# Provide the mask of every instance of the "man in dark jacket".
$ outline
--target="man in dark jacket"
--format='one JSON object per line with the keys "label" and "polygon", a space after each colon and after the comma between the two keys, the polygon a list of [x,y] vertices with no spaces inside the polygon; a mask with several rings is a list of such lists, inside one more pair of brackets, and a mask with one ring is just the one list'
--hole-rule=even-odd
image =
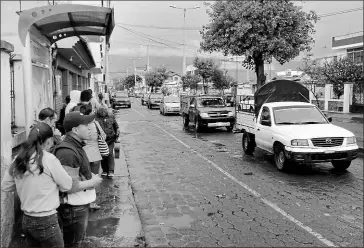
{"label": "man in dark jacket", "polygon": [[115,165],[114,150],[115,142],[119,136],[120,132],[119,127],[113,114],[109,113],[108,109],[104,108],[105,107],[100,107],[97,112],[96,117],[96,119],[99,123],[101,127],[104,131],[106,135],[106,141],[108,145],[109,149],[109,156],[105,158],[103,158],[101,162],[101,166],[103,171],[101,175],[106,176],[111,180],[114,176],[114,169]]}
{"label": "man in dark jacket", "polygon": [[[63,140],[55,149],[54,153],[71,177],[82,181],[89,179],[96,175],[92,175],[89,161],[83,147],[85,145],[84,140],[89,139],[89,131],[88,124],[94,120],[94,115],[84,115],[77,111],[66,114],[63,124],[66,134]],[[62,221],[64,241],[65,247],[80,247],[85,236],[89,215],[89,209],[90,203],[96,201],[96,193],[94,188],[86,190],[72,193],[68,193],[64,200],[66,204],[62,204],[59,210],[60,217]]]}
{"label": "man in dark jacket", "polygon": [[65,111],[66,107],[70,102],[70,96],[66,96],[65,101],[65,103],[60,111],[60,115],[58,121],[56,122],[56,126],[60,131],[62,134],[63,136],[65,133],[63,126],[63,123],[65,115]]}

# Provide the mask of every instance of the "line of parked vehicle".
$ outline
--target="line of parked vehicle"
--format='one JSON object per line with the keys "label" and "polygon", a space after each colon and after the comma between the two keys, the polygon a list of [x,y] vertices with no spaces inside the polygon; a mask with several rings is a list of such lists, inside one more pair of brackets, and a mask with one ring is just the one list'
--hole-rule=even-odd
{"label": "line of parked vehicle", "polygon": [[[144,94],[141,98],[141,104],[146,105],[149,109],[159,108],[161,114],[181,114],[184,127],[188,127],[191,122],[195,126],[196,133],[205,128],[212,128],[225,127],[229,133],[235,128],[234,133],[243,133],[242,140],[243,151],[248,155],[252,155],[255,149],[258,148],[274,155],[275,165],[279,171],[284,171],[294,163],[302,163],[307,164],[325,162],[331,162],[334,168],[340,171],[346,170],[357,156],[359,148],[353,133],[343,128],[331,124],[332,119],[323,114],[319,108],[310,102],[308,89],[299,83],[287,80],[276,80],[262,86],[254,95],[238,96],[234,99],[216,95],[195,95],[165,96],[161,93],[154,93]],[[130,106],[130,102],[119,99],[113,106],[125,105]]]}

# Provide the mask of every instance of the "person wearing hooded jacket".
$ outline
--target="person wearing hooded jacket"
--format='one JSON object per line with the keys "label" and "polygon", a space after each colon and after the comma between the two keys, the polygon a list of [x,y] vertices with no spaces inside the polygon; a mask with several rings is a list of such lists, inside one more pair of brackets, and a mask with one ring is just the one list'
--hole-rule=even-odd
{"label": "person wearing hooded jacket", "polygon": [[102,159],[101,163],[102,171],[103,171],[101,175],[106,176],[111,180],[114,176],[115,159],[114,156],[114,148],[115,142],[119,136],[120,133],[118,124],[117,123],[114,115],[108,111],[108,109],[104,107],[100,107],[97,112],[96,115],[96,119],[99,124],[104,131],[106,135],[106,139],[105,140],[108,145],[109,149],[109,156],[105,158]]}
{"label": "person wearing hooded jacket", "polygon": [[81,91],[77,90],[72,90],[70,93],[70,102],[71,103],[67,104],[65,111],[65,115],[67,115],[70,111],[72,109],[80,103],[80,101]]}

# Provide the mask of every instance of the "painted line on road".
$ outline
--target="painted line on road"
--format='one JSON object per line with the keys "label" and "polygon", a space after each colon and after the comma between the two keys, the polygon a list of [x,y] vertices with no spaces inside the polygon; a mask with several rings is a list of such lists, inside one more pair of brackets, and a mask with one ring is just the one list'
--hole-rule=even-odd
{"label": "painted line on road", "polygon": [[305,225],[301,222],[286,212],[275,204],[273,203],[261,196],[261,194],[251,188],[247,185],[240,181],[230,174],[221,168],[216,164],[205,157],[201,154],[194,150],[188,145],[179,139],[175,136],[156,124],[153,124],[157,127],[163,131],[181,144],[206,161],[218,170],[251,193],[258,198],[264,203],[279,213],[292,222],[306,231],[310,234],[317,238],[320,241],[326,245],[330,247],[337,247],[334,243],[325,238],[320,234],[316,232],[311,228]]}
{"label": "painted line on road", "polygon": [[131,109],[134,111],[138,114],[144,118],[145,118],[145,115],[144,115],[138,111],[134,109]]}

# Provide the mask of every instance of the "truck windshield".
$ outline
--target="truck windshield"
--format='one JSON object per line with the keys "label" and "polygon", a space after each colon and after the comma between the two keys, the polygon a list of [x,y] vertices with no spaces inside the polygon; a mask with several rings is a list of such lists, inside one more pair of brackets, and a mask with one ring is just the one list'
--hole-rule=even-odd
{"label": "truck windshield", "polygon": [[200,107],[218,107],[225,106],[225,104],[222,98],[203,98],[199,100],[198,103]]}
{"label": "truck windshield", "polygon": [[274,117],[275,119],[275,123],[278,125],[284,125],[291,124],[289,125],[300,124],[326,124],[328,123],[324,116],[320,113],[316,107],[311,106],[305,107],[307,106],[299,106],[295,107],[289,106],[290,107],[285,107],[273,108]]}

